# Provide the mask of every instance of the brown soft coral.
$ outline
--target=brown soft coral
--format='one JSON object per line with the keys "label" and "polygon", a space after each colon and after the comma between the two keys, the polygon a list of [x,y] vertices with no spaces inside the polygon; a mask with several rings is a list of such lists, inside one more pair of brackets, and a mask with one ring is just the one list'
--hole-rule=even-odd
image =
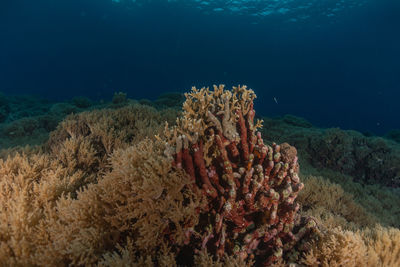
{"label": "brown soft coral", "polygon": [[45,221],[51,247],[47,244],[40,249],[40,258],[49,264],[54,264],[59,260],[76,265],[83,265],[96,263],[102,255],[119,244],[124,245],[128,239],[135,243],[135,250],[146,255],[152,255],[167,241],[173,239],[176,244],[183,245],[186,233],[182,226],[187,223],[196,224],[198,220],[196,209],[199,205],[200,198],[188,190],[189,178],[181,171],[174,171],[168,158],[162,154],[163,145],[146,139],[138,144],[129,148],[116,151],[111,159],[111,165],[112,171],[108,173],[95,184],[90,184],[86,190],[78,192],[76,199],[65,197],[61,198],[54,209],[48,210],[49,220]]}
{"label": "brown soft coral", "polygon": [[400,233],[399,229],[377,227],[357,232],[347,231],[337,228],[321,232],[318,239],[311,243],[310,249],[303,257],[301,262],[307,266],[346,266],[350,267],[363,266],[386,266],[391,267],[400,266]]}
{"label": "brown soft coral", "polygon": [[[164,136],[162,122],[166,120],[173,125],[178,112],[161,113],[150,107],[130,104],[119,109],[94,111],[71,116],[60,125],[44,148],[8,150],[9,154],[0,154],[0,266],[66,266],[70,265],[133,266],[171,266],[196,264],[200,266],[242,266],[260,262],[282,266],[287,263],[330,266],[400,266],[400,234],[398,229],[373,226],[380,216],[388,217],[386,225],[398,225],[395,214],[390,217],[387,213],[397,211],[393,204],[399,202],[394,188],[390,195],[381,189],[369,186],[364,187],[348,182],[340,185],[312,176],[303,180],[307,188],[297,197],[303,186],[298,175],[297,149],[286,143],[266,145],[257,130],[261,125],[260,121],[254,122],[253,92],[241,86],[229,92],[221,86],[212,91],[207,89],[195,90],[187,94],[182,116],[176,121],[176,127],[166,127]],[[297,210],[320,218],[321,222],[305,217],[301,218]],[[311,231],[315,240],[303,240]],[[329,172],[318,171],[327,179]]]}
{"label": "brown soft coral", "polygon": [[[0,205],[1,209],[0,238],[1,242],[0,251],[0,263],[8,265],[33,265],[37,264],[62,265],[69,262],[96,262],[92,256],[85,257],[87,251],[98,251],[102,244],[112,242],[107,240],[113,240],[115,232],[109,233],[107,228],[98,228],[96,222],[103,226],[100,210],[104,208],[99,204],[98,199],[90,190],[84,190],[86,186],[97,182],[102,175],[110,169],[108,158],[115,149],[127,147],[131,144],[137,143],[147,135],[153,136],[162,129],[160,122],[171,118],[170,115],[163,115],[154,109],[138,105],[133,105],[115,110],[105,110],[89,112],[71,116],[64,121],[53,134],[45,149],[24,149],[8,150],[9,154],[0,159]],[[92,204],[91,210],[96,207],[95,212],[100,216],[98,220],[85,221],[83,217],[79,217],[79,212],[89,207],[88,203]],[[71,248],[68,252],[62,251],[64,235],[69,237]],[[80,240],[87,235],[91,235],[93,240],[84,244],[87,250],[73,244],[81,244]],[[75,208],[62,213],[63,204]],[[75,226],[86,225],[87,229],[74,228],[73,222]],[[78,201],[72,201],[77,199],[79,193],[81,197]],[[146,152],[153,156],[151,149]]]}

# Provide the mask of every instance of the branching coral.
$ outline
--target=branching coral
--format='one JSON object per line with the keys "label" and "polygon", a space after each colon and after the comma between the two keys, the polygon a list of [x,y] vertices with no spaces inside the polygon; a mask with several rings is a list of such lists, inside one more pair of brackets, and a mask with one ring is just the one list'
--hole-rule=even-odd
{"label": "branching coral", "polygon": [[[362,206],[355,202],[353,195],[346,193],[340,185],[332,183],[322,177],[316,177],[312,176],[304,179],[305,188],[299,195],[298,200],[303,206],[303,213],[306,209],[308,214],[312,214],[313,217],[324,219],[324,225],[332,224],[332,226],[340,226],[344,227],[346,225],[341,225],[340,222],[344,222],[354,224],[353,227],[370,226],[374,226],[378,220],[374,215],[367,212]],[[330,222],[328,222],[328,217]]]}
{"label": "branching coral", "polygon": [[[193,190],[204,195],[208,202],[200,210],[200,221],[198,225],[187,225],[187,243],[196,251],[206,250],[220,258],[226,255],[236,255],[243,259],[254,258],[268,266],[281,258],[284,252],[291,249],[304,235],[314,228],[315,222],[311,219],[300,222],[298,214],[299,204],[295,202],[298,193],[304,186],[299,179],[298,173],[297,152],[295,148],[286,143],[279,145],[274,143],[270,146],[264,144],[261,135],[257,130],[262,122],[258,120],[254,123],[255,112],[253,108],[254,92],[244,86],[234,87],[232,91],[225,90],[221,84],[212,91],[207,88],[198,89],[193,88],[191,93],[186,94],[186,100],[183,106],[183,116],[177,120],[176,126],[165,131],[168,146],[165,152],[179,169],[183,168],[189,175],[194,183]],[[301,222],[303,227],[299,228]]]}
{"label": "branching coral", "polygon": [[342,230],[341,228],[336,228],[323,231],[319,233],[319,237],[312,242],[309,251],[302,256],[301,263],[307,266],[347,266],[351,267],[362,266],[388,266],[392,267],[400,265],[400,230],[393,228],[383,228],[378,226],[361,231],[354,232]]}
{"label": "branching coral", "polygon": [[[228,91],[221,86],[213,89],[194,89],[186,95],[182,116],[177,119],[175,126],[163,128],[161,122],[176,117],[176,111],[168,117],[152,108],[135,105],[113,110],[94,111],[71,116],[64,121],[51,136],[49,142],[43,148],[9,150],[7,158],[1,153],[0,166],[0,266],[201,266],[283,266],[293,263],[315,266],[398,266],[400,261],[399,229],[371,227],[377,220],[371,217],[369,211],[383,209],[395,212],[395,208],[387,208],[399,199],[375,193],[381,202],[375,205],[369,198],[371,187],[353,187],[351,195],[345,192],[347,188],[313,177],[302,179],[309,188],[304,190],[299,178],[299,167],[296,149],[286,143],[266,145],[258,131],[262,122],[256,120],[253,106],[254,92],[240,86]],[[363,208],[354,201],[358,197],[371,208]],[[320,218],[317,228],[315,219],[305,214]],[[304,206],[299,214],[299,200]],[[145,138],[159,133],[158,138]],[[397,216],[389,217],[394,222]]]}
{"label": "branching coral", "polygon": [[128,249],[133,261],[136,253],[152,258],[163,244],[166,236],[174,240],[176,244],[182,246],[185,238],[185,230],[181,227],[187,223],[196,224],[198,219],[196,209],[199,205],[199,198],[189,190],[187,185],[190,181],[187,175],[182,171],[173,170],[171,163],[162,153],[164,146],[158,142],[154,142],[146,139],[134,146],[116,151],[113,156],[111,162],[112,171],[108,173],[97,182],[89,185],[86,190],[79,191],[75,199],[70,197],[61,198],[57,203],[56,207],[47,210],[48,218],[43,224],[49,240],[44,246],[39,246],[36,258],[50,266],[55,266],[62,258],[67,264],[78,265],[88,265],[96,263],[102,254],[114,248],[127,243],[134,242],[134,249]]}
{"label": "branching coral", "polygon": [[[128,146],[139,142],[147,135],[153,135],[163,130],[160,124],[168,118],[152,108],[139,105],[131,105],[117,110],[105,109],[70,116],[53,132],[49,141],[44,149],[22,149],[8,150],[7,155],[1,154],[0,166],[0,266],[34,266],[38,265],[61,266],[72,262],[86,264],[97,262],[104,248],[109,248],[114,234],[122,232],[121,228],[116,230],[104,221],[104,206],[109,203],[99,200],[98,194],[102,189],[88,190],[94,186],[98,186],[107,182],[107,193],[101,194],[113,203],[119,201],[108,188],[116,188],[120,193],[124,191],[115,185],[118,180],[98,180],[114,166],[110,166],[109,155],[119,148],[130,147],[133,152],[139,154],[140,148]],[[146,153],[153,158],[157,150],[147,146]],[[143,156],[135,163],[144,165]],[[113,158],[116,162],[120,153],[115,153]],[[148,176],[156,180],[156,176],[149,172]],[[117,170],[125,170],[118,165]],[[129,166],[134,166],[130,161]],[[126,182],[120,186],[126,186]],[[182,183],[180,179],[177,184]]]}

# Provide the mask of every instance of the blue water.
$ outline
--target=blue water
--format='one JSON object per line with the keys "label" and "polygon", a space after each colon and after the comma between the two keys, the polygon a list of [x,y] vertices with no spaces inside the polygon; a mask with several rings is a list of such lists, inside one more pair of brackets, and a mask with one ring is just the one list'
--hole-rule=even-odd
{"label": "blue water", "polygon": [[230,87],[237,84],[245,84],[254,89],[258,96],[256,107],[258,114],[270,116],[290,114],[304,117],[317,126],[328,127],[338,127],[382,134],[392,129],[400,128],[400,33],[400,0],[381,0],[335,1],[330,0],[306,1],[297,0],[231,1],[205,1],[185,0],[179,1],[45,0],[3,1],[0,5],[0,91],[9,94],[32,94],[58,100],[67,99],[80,94],[95,99],[110,99],[115,91],[126,91],[129,97],[155,99],[160,93],[174,91],[185,92],[194,85],[198,87],[222,83]]}

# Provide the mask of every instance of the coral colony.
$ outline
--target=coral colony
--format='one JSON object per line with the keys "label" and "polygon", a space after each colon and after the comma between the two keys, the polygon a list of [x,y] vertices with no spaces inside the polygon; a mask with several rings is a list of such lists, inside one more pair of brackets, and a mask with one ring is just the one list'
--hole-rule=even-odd
{"label": "coral colony", "polygon": [[[262,122],[256,119],[253,106],[254,92],[241,85],[230,91],[215,85],[214,90],[194,88],[186,97],[181,114],[175,109],[158,111],[146,105],[137,104],[118,93],[110,108],[71,115],[62,122],[42,146],[35,148],[20,148],[5,151],[0,157],[0,266],[278,266],[400,266],[399,191],[395,188],[385,189],[376,185],[356,184],[341,172],[361,166],[373,178],[380,173],[378,180],[386,182],[399,165],[397,148],[392,150],[382,138],[362,137],[336,129],[327,132],[307,127],[293,127],[283,123],[276,124],[266,121],[267,127],[260,128]],[[325,169],[317,172],[329,178],[307,174],[317,171],[306,161],[324,159],[349,164],[335,172]],[[297,149],[285,143],[268,145],[266,140],[284,139],[296,143]],[[298,152],[305,156],[301,183],[299,177]],[[378,156],[386,162],[378,165],[373,164]],[[395,167],[389,172],[381,173],[386,166]],[[80,106],[88,106],[84,101],[78,101]],[[297,140],[290,136],[306,136]],[[163,128],[165,120],[171,125]],[[349,161],[342,160],[351,155]]]}
{"label": "coral colony", "polygon": [[298,212],[300,205],[295,201],[299,192],[304,186],[299,179],[299,167],[296,148],[286,143],[279,145],[274,143],[270,146],[265,144],[258,129],[262,126],[262,121],[258,120],[254,123],[255,113],[253,102],[256,96],[252,90],[248,90],[245,86],[234,87],[232,91],[224,90],[224,86],[214,86],[214,91],[205,88],[199,89],[193,88],[191,92],[186,94],[182,117],[178,118],[176,126],[170,128],[166,127],[165,134],[167,141],[166,155],[170,158],[176,168],[185,170],[193,182],[191,189],[204,196],[205,202],[198,210],[200,217],[198,225],[186,224],[186,235],[185,244],[195,252],[204,251],[221,258],[225,255],[237,255],[243,260],[254,260],[268,266],[282,258],[286,251],[291,250],[307,234],[315,228],[315,221],[310,218],[301,218]]}

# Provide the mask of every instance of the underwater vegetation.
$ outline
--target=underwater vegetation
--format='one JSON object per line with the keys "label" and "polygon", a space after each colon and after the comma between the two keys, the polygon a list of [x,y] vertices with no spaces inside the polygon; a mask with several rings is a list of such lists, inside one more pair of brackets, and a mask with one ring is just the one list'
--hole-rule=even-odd
{"label": "underwater vegetation", "polygon": [[[75,99],[69,103],[49,103],[42,114],[11,120],[8,115],[1,125],[1,140],[23,140],[22,147],[6,146],[0,154],[0,264],[7,266],[286,266],[293,263],[302,266],[400,266],[400,202],[398,150],[399,144],[391,140],[338,129],[317,129],[303,119],[287,115],[282,118],[260,118],[255,113],[254,92],[242,85],[227,91],[222,85],[212,88],[193,89],[184,96],[177,94],[163,95],[157,102],[131,100],[123,93],[117,93],[111,103],[93,103],[87,99]],[[22,128],[28,133],[22,138],[7,134],[7,127],[14,123],[26,126],[28,117],[37,129],[42,129],[43,141],[37,142],[35,130]],[[44,128],[38,122],[46,112],[56,118],[54,127]],[[73,112],[55,113],[56,107],[73,107]],[[29,132],[34,141],[26,141]],[[183,98],[182,108],[176,108]]]}
{"label": "underwater vegetation", "polygon": [[[43,99],[27,96],[7,96],[0,94],[0,110],[8,111],[3,113],[3,121],[0,122],[0,149],[6,149],[18,146],[31,145],[38,145],[46,142],[49,137],[49,133],[55,130],[57,126],[67,115],[80,113],[85,111],[108,108],[114,109],[138,102],[127,98],[126,93],[116,92],[109,104],[103,101],[93,101],[85,97],[75,97],[68,101],[62,102],[53,102]],[[159,96],[154,102],[145,99],[139,100],[140,103],[160,109],[175,108],[173,109],[178,110],[183,102],[183,95],[175,93],[168,93]]]}
{"label": "underwater vegetation", "polygon": [[376,136],[366,136],[356,131],[348,130],[345,131],[338,128],[322,129],[311,128],[311,124],[300,118],[291,115],[287,115],[282,118],[273,120],[274,119],[264,118],[266,126],[261,131],[268,133],[268,140],[283,141],[289,142],[305,153],[302,157],[307,157],[314,167],[326,167],[353,176],[355,180],[360,180],[366,183],[377,183],[391,187],[400,187],[400,147],[398,142],[395,142],[394,131],[390,132],[387,137],[393,139],[391,140]]}

